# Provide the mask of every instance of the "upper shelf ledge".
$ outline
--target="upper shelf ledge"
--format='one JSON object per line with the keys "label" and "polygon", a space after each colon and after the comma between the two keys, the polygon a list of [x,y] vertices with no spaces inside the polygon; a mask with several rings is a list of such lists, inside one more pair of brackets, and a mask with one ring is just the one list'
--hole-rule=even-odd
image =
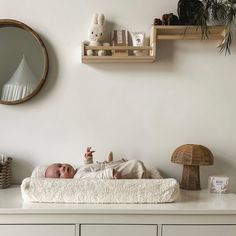
{"label": "upper shelf ledge", "polygon": [[[156,31],[156,39],[159,40],[196,40],[203,39],[201,26],[154,26],[154,30]],[[207,39],[214,40],[221,40],[224,38],[225,34],[225,26],[208,26],[208,38],[204,37]]]}

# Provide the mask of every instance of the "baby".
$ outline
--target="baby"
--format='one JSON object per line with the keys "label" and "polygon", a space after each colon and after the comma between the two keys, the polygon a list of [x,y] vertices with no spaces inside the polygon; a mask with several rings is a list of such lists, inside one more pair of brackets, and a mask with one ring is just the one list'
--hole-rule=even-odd
{"label": "baby", "polygon": [[94,152],[91,147],[88,147],[84,156],[85,158],[85,165],[75,169],[69,164],[65,164],[55,163],[51,165],[46,169],[45,176],[47,178],[76,178],[81,179],[88,178],[111,179],[144,179],[150,178],[150,175],[146,168],[142,162],[138,160],[127,160],[127,161],[123,159],[118,161],[113,161],[112,153],[109,154],[107,161],[100,163],[93,163],[93,154]]}

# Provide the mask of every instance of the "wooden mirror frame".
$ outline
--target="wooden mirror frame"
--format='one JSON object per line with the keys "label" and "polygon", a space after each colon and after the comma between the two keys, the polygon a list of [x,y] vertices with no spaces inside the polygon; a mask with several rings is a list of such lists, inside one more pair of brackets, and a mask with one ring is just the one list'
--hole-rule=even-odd
{"label": "wooden mirror frame", "polygon": [[11,105],[19,104],[29,100],[30,99],[38,93],[44,84],[45,83],[49,68],[49,60],[47,51],[45,46],[42,40],[38,34],[31,28],[25,24],[19,21],[11,19],[0,19],[0,28],[9,27],[14,27],[22,29],[31,34],[36,40],[40,45],[43,53],[44,61],[44,69],[43,74],[39,81],[40,81],[36,88],[35,88],[33,92],[21,99],[13,101],[8,101],[0,100],[0,104]]}

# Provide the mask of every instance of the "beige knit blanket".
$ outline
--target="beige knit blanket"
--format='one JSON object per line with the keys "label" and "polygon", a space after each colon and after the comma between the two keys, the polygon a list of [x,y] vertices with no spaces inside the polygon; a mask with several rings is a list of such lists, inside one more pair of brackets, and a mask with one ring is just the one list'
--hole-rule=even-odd
{"label": "beige knit blanket", "polygon": [[22,196],[25,202],[66,203],[163,203],[176,201],[179,195],[179,185],[177,181],[171,178],[167,179],[120,179],[116,180],[106,179],[60,179],[38,178],[29,177],[23,180],[21,187]]}

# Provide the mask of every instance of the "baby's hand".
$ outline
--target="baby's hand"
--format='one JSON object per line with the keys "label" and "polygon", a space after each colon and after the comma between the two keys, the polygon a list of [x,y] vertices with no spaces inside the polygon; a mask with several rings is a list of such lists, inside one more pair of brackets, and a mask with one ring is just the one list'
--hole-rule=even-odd
{"label": "baby's hand", "polygon": [[121,173],[118,171],[114,169],[113,170],[113,179],[122,179]]}
{"label": "baby's hand", "polygon": [[96,151],[93,151],[91,147],[87,147],[86,153],[85,154],[85,158],[88,160],[93,158],[93,153]]}

